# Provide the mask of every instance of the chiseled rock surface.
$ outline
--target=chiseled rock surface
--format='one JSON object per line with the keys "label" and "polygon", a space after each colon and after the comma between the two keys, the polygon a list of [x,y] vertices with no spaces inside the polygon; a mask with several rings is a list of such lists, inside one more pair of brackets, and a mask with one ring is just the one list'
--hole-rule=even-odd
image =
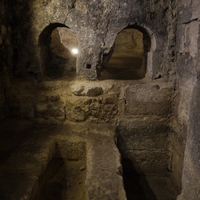
{"label": "chiseled rock surface", "polygon": [[117,100],[116,95],[105,95],[107,96],[97,98],[87,99],[89,98],[75,99],[68,99],[66,102],[66,118],[71,121],[77,121],[77,122],[89,120],[89,121],[98,123],[115,122],[116,120],[118,111],[117,110]]}
{"label": "chiseled rock surface", "polygon": [[4,86],[5,88],[5,84],[3,80],[4,80],[3,77],[3,76],[0,72],[0,118],[1,120],[4,116],[3,112],[3,108],[5,103],[5,93],[4,88],[5,90]]}
{"label": "chiseled rock surface", "polygon": [[179,155],[181,155],[183,165],[182,178],[182,190],[181,195],[177,198],[180,200],[200,200],[200,195],[199,178],[200,174],[199,161],[200,156],[199,137],[199,118],[200,120],[199,111],[199,76],[198,76],[200,69],[200,54],[199,50],[200,42],[200,35],[199,31],[200,23],[200,4],[199,0],[195,0],[191,1],[182,0],[178,5],[178,16],[177,33],[176,31],[177,38],[176,49],[177,57],[176,62],[177,70],[177,74],[179,82],[179,89],[178,110],[176,120],[179,125],[180,129],[178,129],[177,137],[177,141],[178,145],[175,145],[181,147],[176,156],[177,158],[173,165],[176,165],[176,162],[180,163]]}
{"label": "chiseled rock surface", "polygon": [[187,135],[187,139],[185,151],[184,164],[183,168],[182,187],[182,192],[178,199],[179,200],[185,200],[189,199],[193,200],[200,199],[200,178],[199,180],[200,174],[200,167],[199,163],[200,159],[200,135],[199,131],[200,127],[199,121],[200,117],[200,109],[199,111],[200,105],[200,92],[199,94],[200,88],[200,80],[198,80],[194,88],[191,103],[191,108],[189,116],[189,122]]}
{"label": "chiseled rock surface", "polygon": [[[120,154],[115,144],[114,136],[116,127],[108,125],[75,124],[67,123],[62,126],[52,126],[46,127],[28,122],[24,121],[11,121],[15,126],[15,130],[10,127],[6,128],[11,122],[4,121],[2,125],[1,139],[3,139],[1,146],[5,146],[8,141],[15,141],[15,147],[11,154],[9,147],[14,147],[11,145],[7,145],[7,149],[4,148],[0,150],[1,157],[6,156],[3,162],[0,163],[0,198],[8,200],[21,199],[21,200],[39,198],[41,197],[37,195],[44,195],[43,191],[51,193],[56,192],[56,182],[60,188],[55,194],[59,195],[62,188],[60,199],[81,200],[98,200],[102,199],[117,200],[126,200],[121,171]],[[62,168],[55,169],[57,166],[55,162],[50,171],[47,170],[55,157],[59,162],[62,158]],[[68,188],[72,194],[65,194]],[[18,140],[15,139],[15,133],[18,133]],[[73,168],[69,171],[70,161]],[[50,199],[56,199],[52,195]],[[82,165],[77,167],[78,162]],[[83,178],[80,174],[84,173]],[[52,172],[55,173],[52,178]],[[57,183],[60,179],[62,182]],[[14,135],[10,137],[8,134]],[[48,191],[48,187],[52,188]]]}
{"label": "chiseled rock surface", "polygon": [[[115,143],[113,135],[110,131],[107,131],[106,135],[95,135],[96,139],[92,139],[90,144],[88,147],[88,172],[87,180],[86,184],[88,189],[88,195],[89,199],[99,200],[103,199],[114,200],[126,200],[126,197],[124,189],[121,169],[122,167],[120,161],[121,157]],[[98,130],[104,134],[106,133],[101,130]],[[109,136],[110,132],[112,134]]]}
{"label": "chiseled rock surface", "polygon": [[[8,34],[7,46],[1,42],[5,34],[0,34],[0,42],[8,51],[8,58],[13,58],[12,49],[15,60],[15,74],[19,76],[23,76],[28,73],[32,73],[36,75],[44,73],[45,63],[49,61],[49,58],[45,58],[46,52],[50,51],[49,46],[51,32],[58,27],[65,27],[70,29],[76,34],[79,44],[79,54],[77,58],[77,71],[78,75],[93,79],[97,77],[98,71],[102,66],[104,54],[108,53],[113,45],[118,33],[129,25],[137,25],[145,29],[148,33],[152,40],[152,46],[153,56],[152,60],[153,64],[152,69],[147,69],[152,72],[152,77],[166,77],[174,72],[171,61],[173,55],[175,34],[174,27],[176,19],[175,10],[175,2],[168,0],[164,2],[151,0],[150,1],[124,0],[109,1],[105,0],[98,1],[74,0],[69,0],[65,1],[59,0],[42,1],[34,0],[30,2],[22,0],[15,0],[15,4],[2,0],[2,24]],[[11,29],[10,25],[14,21],[16,25],[11,28],[13,29],[12,40],[10,37]],[[7,9],[6,13],[12,13],[12,17],[5,14],[5,6]],[[7,63],[11,69],[13,63]],[[13,50],[18,48],[18,51]],[[14,43],[10,45],[11,41]]]}
{"label": "chiseled rock surface", "polygon": [[[125,155],[132,160],[135,167],[138,173],[152,176],[168,176],[170,168],[170,159],[169,144],[170,142],[168,136],[169,132],[169,128],[165,120],[162,120],[158,118],[143,117],[145,118],[139,117],[141,118],[129,119],[125,118],[121,120],[118,129],[118,145],[121,151]],[[158,119],[160,121],[158,124]]]}
{"label": "chiseled rock surface", "polygon": [[128,87],[125,92],[126,105],[125,108],[125,115],[153,115],[165,117],[165,116],[169,115],[171,107],[172,89],[173,88],[168,87],[164,84],[154,84],[148,83],[150,84],[134,84]]}
{"label": "chiseled rock surface", "polygon": [[91,84],[85,85],[80,85],[82,84],[77,85],[73,85],[71,88],[72,91],[74,95],[81,96],[92,96],[90,97],[98,96],[102,94],[103,94],[103,90],[101,86],[93,86],[93,84],[89,83]]}
{"label": "chiseled rock surface", "polygon": [[93,97],[98,96],[109,93],[109,92],[113,92],[113,89],[116,93],[116,89],[114,89],[115,86],[120,84],[115,83],[117,82],[113,80],[105,81],[99,81],[97,80],[93,81],[81,79],[78,78],[71,82],[71,90],[74,95],[79,96],[84,96]]}

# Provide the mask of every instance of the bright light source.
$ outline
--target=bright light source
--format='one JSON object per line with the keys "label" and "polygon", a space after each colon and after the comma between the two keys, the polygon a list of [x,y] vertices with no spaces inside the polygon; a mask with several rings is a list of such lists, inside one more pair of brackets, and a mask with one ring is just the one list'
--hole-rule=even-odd
{"label": "bright light source", "polygon": [[76,48],[74,48],[71,50],[72,54],[77,55],[78,53],[78,49]]}

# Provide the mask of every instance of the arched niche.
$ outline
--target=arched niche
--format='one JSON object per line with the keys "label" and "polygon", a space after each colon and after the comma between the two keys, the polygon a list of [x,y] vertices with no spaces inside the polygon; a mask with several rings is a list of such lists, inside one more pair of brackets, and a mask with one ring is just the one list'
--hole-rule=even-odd
{"label": "arched niche", "polygon": [[70,79],[76,76],[76,58],[78,51],[78,41],[75,33],[70,29],[64,25],[55,23],[57,24],[51,24],[44,29],[40,35],[39,40],[41,62],[43,73],[43,75],[51,79],[63,78]]}
{"label": "arched niche", "polygon": [[144,28],[137,26],[129,26],[118,33],[113,46],[108,54],[104,55],[103,68],[100,74],[100,79],[110,79],[127,80],[140,79],[144,78],[147,70],[147,56],[151,46],[151,40],[148,33]]}

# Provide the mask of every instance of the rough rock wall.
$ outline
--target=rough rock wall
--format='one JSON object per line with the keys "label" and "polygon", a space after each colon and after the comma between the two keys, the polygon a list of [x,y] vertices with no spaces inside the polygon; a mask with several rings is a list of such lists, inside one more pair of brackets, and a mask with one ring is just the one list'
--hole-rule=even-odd
{"label": "rough rock wall", "polygon": [[9,98],[7,102],[9,106],[9,113],[11,117],[18,118],[25,118],[42,123],[49,123],[60,124],[69,121],[78,123],[87,122],[98,124],[104,124],[106,123],[118,125],[118,134],[117,136],[118,144],[123,152],[129,159],[133,161],[135,167],[138,173],[151,176],[169,176],[171,171],[171,157],[169,136],[170,132],[169,125],[169,117],[171,113],[171,105],[173,90],[173,85],[159,80],[151,82],[149,80],[137,81],[117,81],[113,80],[97,81],[91,81],[78,79],[71,82],[57,81],[45,81],[40,83],[27,81],[22,82],[16,81],[8,87],[8,94]]}
{"label": "rough rock wall", "polygon": [[[166,77],[174,73],[170,63],[173,56],[174,41],[173,28],[175,17],[173,10],[174,2],[169,0],[167,2],[151,0],[152,1],[138,1],[134,0],[114,1],[89,1],[83,0],[71,1],[73,0],[63,1],[59,0],[53,1],[38,1],[34,0],[27,2],[28,1],[15,0],[12,12],[13,14],[13,30],[14,62],[13,66],[16,75],[23,76],[28,73],[39,74],[43,74],[45,66],[42,60],[41,51],[45,45],[41,40],[41,33],[45,33],[47,37],[55,27],[66,26],[72,29],[77,35],[79,42],[79,47],[80,53],[77,60],[77,69],[78,75],[90,78],[96,78],[98,70],[101,66],[104,54],[108,53],[113,44],[116,37],[119,32],[126,27],[132,25],[136,25],[146,30],[152,39],[151,50],[149,57],[152,57],[149,61],[151,67],[147,70],[151,77]],[[90,70],[86,67],[90,65]]]}
{"label": "rough rock wall", "polygon": [[171,157],[171,153],[169,150],[169,137],[170,132],[168,124],[169,122],[169,117],[171,113],[171,99],[173,92],[173,88],[165,83],[159,82],[153,82],[151,83],[138,83],[131,85],[127,85],[126,89],[124,89],[125,95],[121,101],[125,101],[123,106],[121,102],[121,111],[119,120],[119,124],[118,133],[119,131],[118,143],[124,156],[128,158],[133,161],[134,166],[140,174],[144,174],[150,176],[168,176],[171,171],[170,161]]}
{"label": "rough rock wall", "polygon": [[[177,71],[179,83],[179,93],[180,97],[178,107],[178,119],[179,127],[181,127],[181,135],[179,131],[179,140],[177,143],[181,150],[184,149],[180,146],[184,146],[186,139],[186,146],[185,151],[183,168],[182,187],[182,193],[179,197],[179,199],[189,200],[195,200],[200,199],[199,179],[199,175],[200,171],[199,164],[200,153],[199,140],[200,136],[199,135],[199,113],[198,115],[199,107],[199,72],[200,68],[199,61],[200,52],[199,54],[200,40],[200,24],[199,20],[200,14],[200,3],[198,0],[188,1],[183,0],[179,5],[178,10],[179,16],[178,20],[177,39]],[[176,165],[180,161],[178,158]],[[180,151],[179,155],[183,153]]]}
{"label": "rough rock wall", "polygon": [[2,119],[4,115],[3,112],[4,101],[5,97],[4,90],[4,84],[2,80],[3,78],[1,74],[0,76],[0,119]]}
{"label": "rough rock wall", "polygon": [[[114,81],[110,80],[100,81],[89,81],[78,79],[72,82],[64,80],[45,81],[39,82],[31,78],[26,80],[12,80],[11,84],[7,84],[7,95],[8,113],[10,117],[21,118],[26,118],[44,123],[63,123],[67,120],[74,122],[109,123],[119,125],[119,142],[125,153],[133,162],[139,173],[154,176],[169,176],[171,169],[171,153],[169,149],[169,136],[170,132],[168,124],[171,111],[171,103],[173,94],[174,68],[175,27],[176,23],[175,1],[138,1],[134,0],[130,1],[88,1],[84,0],[70,1],[33,1],[15,0],[13,9],[12,44],[14,48],[13,55],[9,57],[13,62],[12,72],[20,77],[30,74],[43,75],[44,68],[41,51],[46,50],[46,44],[53,29],[59,26],[69,26],[78,36],[80,53],[77,60],[77,75],[93,79],[97,77],[97,72],[101,65],[103,55],[109,52],[118,33],[129,25],[133,25],[148,34],[151,40],[151,48],[148,54],[147,75],[146,79],[139,81]],[[48,36],[44,42],[42,36]],[[87,64],[91,65],[90,69],[86,68]]]}
{"label": "rough rock wall", "polygon": [[2,72],[0,72],[0,121],[3,117],[4,119],[4,110],[3,107],[4,109],[5,99],[5,86]]}
{"label": "rough rock wall", "polygon": [[6,1],[0,1],[0,119],[4,118],[4,116],[3,112],[5,104],[5,80],[4,78],[5,72],[7,69],[11,61],[9,59],[12,54],[11,37],[11,27],[8,25],[10,20],[11,20],[11,17],[8,17],[6,12],[7,6]]}

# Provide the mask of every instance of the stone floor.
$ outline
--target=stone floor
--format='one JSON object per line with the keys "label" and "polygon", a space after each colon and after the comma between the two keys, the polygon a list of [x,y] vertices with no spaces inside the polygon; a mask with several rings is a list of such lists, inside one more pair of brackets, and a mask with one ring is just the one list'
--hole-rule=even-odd
{"label": "stone floor", "polygon": [[72,200],[101,199],[117,199],[121,200],[126,199],[123,187],[123,179],[119,172],[120,166],[120,155],[114,141],[114,127],[98,127],[98,125],[90,129],[79,126],[74,124],[58,126],[42,126],[23,121],[12,121],[1,123],[1,144],[0,156],[1,160],[0,167],[0,200],[18,200],[33,199],[42,200],[46,199],[51,200],[64,200],[68,199]]}
{"label": "stone floor", "polygon": [[[141,177],[136,181],[139,176],[132,176],[136,184],[135,190],[131,185],[131,180],[129,191],[134,190],[130,194],[125,186],[126,192],[125,194],[122,173],[121,157],[115,143],[115,127],[110,125],[73,124],[55,125],[41,125],[22,120],[11,120],[1,122],[0,129],[0,181],[0,200],[80,200],[85,200],[89,199],[94,200],[149,200],[153,199],[164,200],[175,200],[173,193],[169,192],[169,178],[157,177]],[[146,191],[138,185],[143,182],[147,182],[151,188]],[[124,180],[132,174],[127,169],[124,173]],[[153,196],[149,191],[154,192]]]}

